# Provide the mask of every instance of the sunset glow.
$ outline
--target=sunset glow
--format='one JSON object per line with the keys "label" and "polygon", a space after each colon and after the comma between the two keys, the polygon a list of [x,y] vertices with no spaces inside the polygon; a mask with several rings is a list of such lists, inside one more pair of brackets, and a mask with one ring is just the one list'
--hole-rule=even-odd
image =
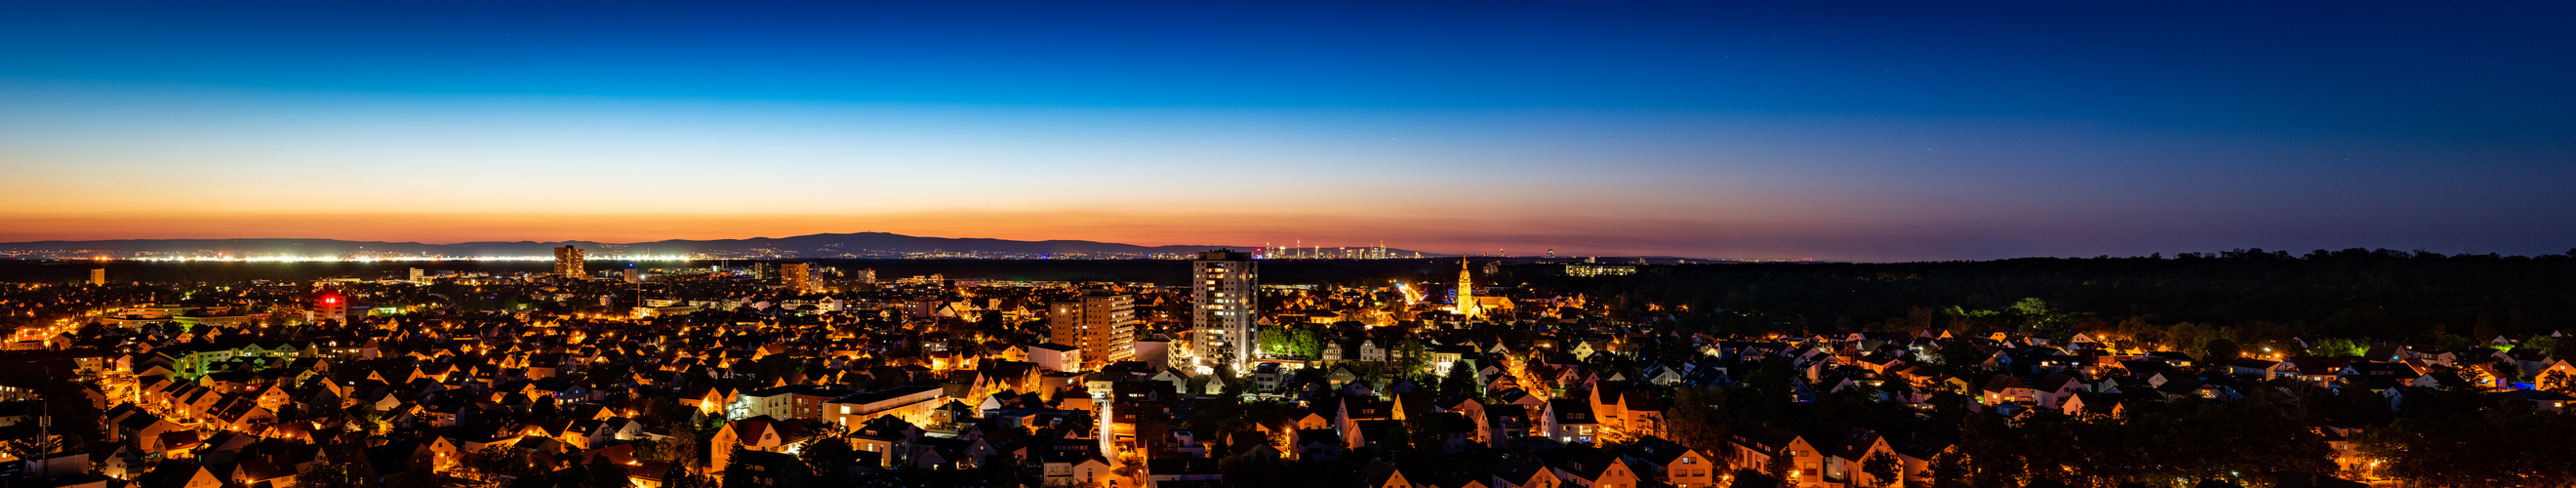
{"label": "sunset glow", "polygon": [[[922,4],[713,14],[661,7],[537,10],[485,16],[499,4],[428,13],[336,3],[304,6],[184,5],[113,14],[77,4],[41,4],[0,23],[0,73],[1,240],[296,237],[419,242],[708,239],[871,231],[931,236],[1090,240],[1142,244],[1378,243],[1450,253],[1553,249],[1582,254],[1893,260],[2368,246],[2454,251],[2558,252],[2570,238],[2576,213],[2576,194],[2554,188],[2576,176],[2567,156],[2571,94],[2536,83],[2470,87],[2466,77],[2411,74],[2429,65],[2363,69],[2341,52],[2282,66],[2263,53],[2301,52],[2300,38],[2409,46],[2418,64],[2511,43],[2532,59],[2576,59],[2566,45],[2515,40],[2545,27],[2511,22],[2440,40],[2296,23],[2261,37],[2190,38],[2191,27],[2230,22],[2142,10],[2098,32],[2024,21],[2054,9],[1934,10],[1888,5],[1847,24],[1813,24],[1813,11],[1642,4],[1623,9],[1394,8],[1353,16],[1356,6],[1163,6],[1126,11],[1033,6],[995,10]],[[2398,27],[2548,16],[2379,11],[2348,22]],[[2443,65],[2500,80],[2565,79],[2567,62]],[[2083,53],[1966,35],[1906,41],[1931,26],[2055,36]],[[2399,88],[2443,98],[2408,104],[2385,98]],[[711,27],[674,33],[646,27],[685,19]]]}

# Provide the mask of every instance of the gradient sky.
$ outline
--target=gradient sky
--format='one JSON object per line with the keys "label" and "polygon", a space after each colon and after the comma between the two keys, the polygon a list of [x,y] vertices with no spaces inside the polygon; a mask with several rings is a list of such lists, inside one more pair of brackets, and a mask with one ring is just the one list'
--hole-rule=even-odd
{"label": "gradient sky", "polygon": [[2035,2],[1231,2],[580,3],[344,1],[324,2],[16,2],[0,8],[0,239],[304,237],[408,241],[721,238],[871,231],[933,236],[1097,240],[1149,244],[1372,243],[1437,252],[1485,252],[1900,260],[2366,247],[2541,255],[2576,248],[2576,4],[2564,2]]}

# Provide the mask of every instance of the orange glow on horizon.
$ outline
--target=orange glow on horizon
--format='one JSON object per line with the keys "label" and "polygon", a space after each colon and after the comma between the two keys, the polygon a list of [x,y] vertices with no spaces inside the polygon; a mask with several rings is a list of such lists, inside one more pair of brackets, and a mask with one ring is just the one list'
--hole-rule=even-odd
{"label": "orange glow on horizon", "polygon": [[[1735,257],[1760,250],[1699,249],[1674,237],[1675,232],[1723,239],[1709,231],[1735,235],[1791,235],[1818,232],[1813,223],[1778,221],[1711,222],[1589,219],[1529,214],[1453,218],[1384,216],[1354,217],[1251,212],[1202,214],[1076,211],[996,212],[957,211],[858,215],[387,214],[232,215],[226,214],[35,216],[0,216],[0,241],[158,239],[302,238],[429,243],[540,241],[644,242],[675,239],[700,240],[781,237],[829,233],[885,232],[912,236],[1025,240],[1083,240],[1151,246],[1174,245],[1260,246],[1294,241],[1358,246],[1384,240],[1389,247],[1435,253],[1481,252],[1499,247],[1558,247],[1563,254],[1667,254],[1700,257]],[[1658,236],[1660,240],[1638,241],[1636,236]]]}

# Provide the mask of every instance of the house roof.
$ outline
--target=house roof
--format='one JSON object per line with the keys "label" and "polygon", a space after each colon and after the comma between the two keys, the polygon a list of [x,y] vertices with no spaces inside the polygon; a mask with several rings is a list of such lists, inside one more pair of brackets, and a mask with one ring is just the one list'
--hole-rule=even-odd
{"label": "house roof", "polygon": [[2576,398],[2560,393],[2542,390],[2514,390],[2503,392],[2503,394],[2510,395],[2528,400],[2537,401],[2567,401],[2576,400]]}
{"label": "house roof", "polygon": [[1891,443],[1891,448],[1901,455],[1920,460],[1928,460],[1951,447],[1952,443],[1946,440],[1923,435],[1917,434],[1902,443]]}
{"label": "house roof", "polygon": [[1618,456],[1603,450],[1588,448],[1571,448],[1560,452],[1560,457],[1556,458],[1560,467],[1568,473],[1586,480],[1600,480],[1610,468],[1623,463]]}
{"label": "house roof", "polygon": [[1300,445],[1321,443],[1339,446],[1343,441],[1333,429],[1302,429],[1297,431],[1297,441]]}
{"label": "house roof", "polygon": [[1207,458],[1158,458],[1147,460],[1146,472],[1150,476],[1201,475],[1217,474],[1221,473],[1221,468],[1218,460]]}
{"label": "house roof", "polygon": [[1753,470],[1747,469],[1735,472],[1732,481],[1728,484],[1728,488],[1780,488],[1786,486],[1781,480]]}
{"label": "house roof", "polygon": [[164,461],[152,470],[135,480],[135,486],[142,488],[182,488],[206,470],[201,466],[189,461]]}
{"label": "house roof", "polygon": [[1032,349],[1041,349],[1059,352],[1065,352],[1080,351],[1078,347],[1052,343],[1041,343],[1027,346]]}
{"label": "house roof", "polygon": [[2011,388],[2026,388],[2019,378],[2008,375],[1996,375],[1988,380],[1981,389],[1981,391],[1999,393]]}
{"label": "house roof", "polygon": [[2226,362],[2229,366],[2253,369],[2269,369],[2282,363],[2279,362],[2252,358],[2235,358]]}
{"label": "house roof", "polygon": [[1735,436],[1740,440],[1752,445],[1765,452],[1775,452],[1790,445],[1795,442],[1798,436],[1791,432],[1764,424],[1755,423],[1745,425],[1736,429]]}
{"label": "house roof", "polygon": [[1557,399],[1548,401],[1547,408],[1548,414],[1553,416],[1553,420],[1559,424],[1587,424],[1598,423],[1598,418],[1594,415],[1589,403],[1581,400]]}
{"label": "house roof", "polygon": [[1389,481],[1401,475],[1400,471],[1395,466],[1382,462],[1372,462],[1363,469],[1360,478],[1363,482],[1363,486],[1369,486],[1374,487],[1387,485]]}
{"label": "house roof", "polygon": [[1863,460],[1871,449],[1879,442],[1880,435],[1873,431],[1857,428],[1853,428],[1846,436],[1836,456],[1848,460]]}

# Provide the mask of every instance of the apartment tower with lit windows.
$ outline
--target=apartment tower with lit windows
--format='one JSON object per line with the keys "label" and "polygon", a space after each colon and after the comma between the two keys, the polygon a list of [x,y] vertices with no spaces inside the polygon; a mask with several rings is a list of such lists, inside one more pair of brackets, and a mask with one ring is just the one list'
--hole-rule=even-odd
{"label": "apartment tower with lit windows", "polygon": [[1222,249],[1201,253],[1193,263],[1193,315],[1195,328],[1191,336],[1191,347],[1200,365],[1212,368],[1218,364],[1229,365],[1236,374],[1245,374],[1256,343],[1257,281],[1257,264],[1248,253]]}
{"label": "apartment tower with lit windows", "polygon": [[1135,330],[1139,323],[1134,312],[1135,295],[1095,291],[1072,300],[1052,302],[1048,318],[1051,342],[1080,349],[1085,369],[1091,370],[1112,363],[1130,360],[1134,356],[1133,346]]}
{"label": "apartment tower with lit windows", "polygon": [[815,291],[811,266],[807,263],[786,263],[779,265],[779,277],[780,283],[784,288],[793,293],[809,293]]}
{"label": "apartment tower with lit windows", "polygon": [[554,249],[555,260],[554,273],[561,277],[571,279],[584,279],[584,250],[570,246],[565,246]]}

